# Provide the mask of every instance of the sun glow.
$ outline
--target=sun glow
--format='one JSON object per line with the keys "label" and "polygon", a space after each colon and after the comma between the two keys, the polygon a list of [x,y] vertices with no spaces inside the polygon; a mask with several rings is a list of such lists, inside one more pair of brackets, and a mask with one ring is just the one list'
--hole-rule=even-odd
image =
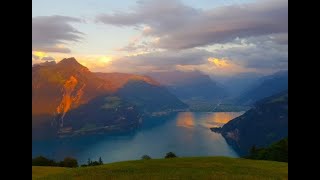
{"label": "sun glow", "polygon": [[33,53],[34,55],[39,57],[41,60],[44,56],[45,57],[48,55],[44,52],[38,51],[34,51]]}
{"label": "sun glow", "polygon": [[83,65],[90,69],[90,70],[95,71],[100,71],[104,70],[104,68],[108,67],[112,62],[115,58],[113,56],[103,55],[81,55],[83,56],[78,56],[77,60]]}
{"label": "sun glow", "polygon": [[106,64],[112,61],[112,57],[110,56],[101,56],[103,57],[99,57],[98,60],[98,61],[102,63],[106,63]]}
{"label": "sun glow", "polygon": [[226,60],[215,58],[210,58],[212,57],[208,58],[208,61],[214,64],[218,67],[223,68],[229,67],[230,65]]}

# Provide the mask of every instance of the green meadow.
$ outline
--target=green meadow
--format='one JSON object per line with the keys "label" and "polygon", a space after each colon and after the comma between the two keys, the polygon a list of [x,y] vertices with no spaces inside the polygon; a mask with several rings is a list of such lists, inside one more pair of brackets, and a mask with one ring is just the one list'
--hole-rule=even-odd
{"label": "green meadow", "polygon": [[288,163],[271,161],[253,160],[239,158],[217,157],[190,157],[186,158],[155,159],[147,160],[141,160],[118,162],[97,166],[72,168],[50,167],[46,167],[32,166],[32,179],[45,179],[49,180],[58,179],[64,180],[71,179],[83,180],[88,179],[97,180],[101,179],[132,180],[153,179],[157,180],[172,179],[192,179],[196,180],[203,179],[241,179],[245,180],[266,179],[288,179]]}

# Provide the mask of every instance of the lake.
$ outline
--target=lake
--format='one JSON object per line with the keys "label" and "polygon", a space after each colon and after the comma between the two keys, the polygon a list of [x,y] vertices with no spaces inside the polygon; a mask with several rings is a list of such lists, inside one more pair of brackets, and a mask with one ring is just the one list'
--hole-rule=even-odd
{"label": "lake", "polygon": [[230,120],[243,114],[244,112],[181,112],[165,117],[159,118],[147,119],[139,129],[131,133],[120,135],[90,135],[73,138],[69,138],[41,141],[32,141],[32,157],[42,155],[51,159],[60,160],[67,156],[71,156],[76,158],[80,164],[86,163],[88,158],[92,160],[97,160],[100,156],[104,163],[128,160],[133,160],[140,159],[142,155],[146,154],[154,158],[162,158],[168,152],[173,152],[178,156],[221,156],[238,157],[237,153],[229,146],[221,135],[213,132],[208,128],[212,127],[221,126]]}

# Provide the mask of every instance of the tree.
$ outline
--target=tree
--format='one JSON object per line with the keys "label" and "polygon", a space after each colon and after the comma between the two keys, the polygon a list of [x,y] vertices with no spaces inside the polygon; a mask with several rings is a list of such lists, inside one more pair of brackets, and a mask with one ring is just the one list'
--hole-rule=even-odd
{"label": "tree", "polygon": [[147,155],[144,155],[140,158],[143,160],[147,160],[151,159],[151,157]]}
{"label": "tree", "polygon": [[255,154],[257,149],[256,150],[256,146],[254,145],[253,145],[250,150],[250,154]]}
{"label": "tree", "polygon": [[173,158],[178,157],[172,152],[168,152],[165,156],[165,158]]}
{"label": "tree", "polygon": [[284,138],[284,139],[274,143],[267,147],[255,148],[257,147],[253,146],[252,147],[248,156],[245,156],[245,158],[251,159],[266,160],[279,161],[284,162],[288,162],[288,138]]}
{"label": "tree", "polygon": [[99,164],[102,165],[103,163],[103,162],[100,156],[99,159]]}
{"label": "tree", "polygon": [[91,159],[89,157],[88,159],[87,164],[89,167],[92,163]]}
{"label": "tree", "polygon": [[42,156],[39,156],[33,159],[32,160],[32,166],[57,166],[57,164],[54,160],[48,159]]}
{"label": "tree", "polygon": [[63,167],[78,167],[78,163],[76,159],[71,157],[68,157],[64,158],[64,160],[60,162],[60,166]]}

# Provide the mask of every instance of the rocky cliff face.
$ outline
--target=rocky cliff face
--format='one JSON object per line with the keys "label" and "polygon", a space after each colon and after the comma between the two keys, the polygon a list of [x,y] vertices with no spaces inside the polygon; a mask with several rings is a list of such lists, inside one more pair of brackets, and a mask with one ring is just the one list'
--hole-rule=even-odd
{"label": "rocky cliff face", "polygon": [[[74,109],[88,102],[97,96],[110,93],[107,82],[97,77],[86,68],[80,64],[73,58],[67,58],[54,65],[42,66],[36,66],[32,68],[32,107],[33,123],[37,126],[40,121],[46,124],[58,124],[63,128],[63,121],[66,114],[72,109]],[[49,121],[42,118],[37,118],[41,116],[51,117]]]}
{"label": "rocky cliff face", "polygon": [[[63,119],[66,114],[70,109],[78,106],[84,92],[83,90],[85,86],[85,84],[79,85],[78,84],[78,80],[73,76],[69,76],[71,77],[64,83],[62,90],[62,94],[63,93],[61,101],[56,110],[57,115],[61,116],[60,117],[59,122],[60,122],[60,126],[63,127]],[[76,90],[77,84],[79,88],[78,90],[77,88]]]}

